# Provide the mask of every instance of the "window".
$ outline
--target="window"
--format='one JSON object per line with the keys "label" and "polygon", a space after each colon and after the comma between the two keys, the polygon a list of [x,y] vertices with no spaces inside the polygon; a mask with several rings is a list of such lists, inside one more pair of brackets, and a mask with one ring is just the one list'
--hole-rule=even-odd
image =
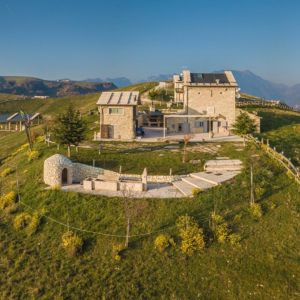
{"label": "window", "polygon": [[122,108],[109,108],[109,114],[124,114],[124,109]]}
{"label": "window", "polygon": [[204,127],[204,122],[195,122],[195,128]]}
{"label": "window", "polygon": [[198,78],[202,78],[204,76],[200,73],[198,73],[197,76]]}

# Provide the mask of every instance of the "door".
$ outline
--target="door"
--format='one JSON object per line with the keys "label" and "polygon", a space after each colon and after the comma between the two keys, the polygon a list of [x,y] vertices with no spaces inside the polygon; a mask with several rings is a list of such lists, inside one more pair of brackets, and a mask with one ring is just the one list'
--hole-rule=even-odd
{"label": "door", "polygon": [[203,132],[206,133],[208,132],[208,122],[209,121],[205,120],[203,122]]}
{"label": "door", "polygon": [[178,133],[184,132],[183,131],[183,124],[182,123],[178,123]]}
{"label": "door", "polygon": [[184,123],[183,126],[183,132],[185,133],[189,133],[190,131],[190,124],[188,123]]}
{"label": "door", "polygon": [[101,138],[108,138],[108,126],[110,125],[102,124],[101,127]]}
{"label": "door", "polygon": [[212,130],[215,134],[216,133],[218,132],[218,123],[220,122],[216,121],[211,122],[213,123]]}
{"label": "door", "polygon": [[108,125],[108,138],[114,138],[114,126],[112,125]]}
{"label": "door", "polygon": [[67,168],[64,168],[62,171],[62,185],[67,184],[68,184],[68,172]]}

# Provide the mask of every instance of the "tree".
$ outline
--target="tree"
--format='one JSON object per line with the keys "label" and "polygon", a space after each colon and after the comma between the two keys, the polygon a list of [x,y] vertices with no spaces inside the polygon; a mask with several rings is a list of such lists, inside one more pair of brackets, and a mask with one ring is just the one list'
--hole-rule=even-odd
{"label": "tree", "polygon": [[81,119],[79,111],[74,109],[71,102],[66,112],[60,114],[55,118],[53,130],[57,141],[60,144],[68,146],[68,157],[71,157],[71,145],[77,146],[81,142],[85,139],[85,134],[87,127],[86,122]]}
{"label": "tree", "polygon": [[240,112],[239,116],[237,117],[235,122],[233,125],[234,129],[237,134],[239,134],[243,135],[244,141],[244,147],[245,145],[245,135],[254,133],[257,129],[257,127],[254,120],[250,118],[250,116],[245,112]]}

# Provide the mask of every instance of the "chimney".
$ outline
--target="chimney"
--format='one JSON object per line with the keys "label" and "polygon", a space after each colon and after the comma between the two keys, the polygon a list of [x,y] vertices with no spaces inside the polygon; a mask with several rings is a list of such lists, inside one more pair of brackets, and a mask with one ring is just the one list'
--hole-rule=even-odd
{"label": "chimney", "polygon": [[149,107],[150,112],[155,112],[155,105],[153,105],[153,102]]}
{"label": "chimney", "polygon": [[219,79],[215,79],[217,85],[218,85],[220,80]]}

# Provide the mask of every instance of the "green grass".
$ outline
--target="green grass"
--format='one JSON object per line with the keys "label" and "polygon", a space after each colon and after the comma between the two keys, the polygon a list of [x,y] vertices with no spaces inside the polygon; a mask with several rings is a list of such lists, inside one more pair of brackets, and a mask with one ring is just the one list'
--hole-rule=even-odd
{"label": "green grass", "polygon": [[250,111],[250,112],[254,110],[258,112],[258,116],[262,117],[261,122],[262,134],[255,134],[259,139],[264,138],[266,143],[267,138],[271,147],[276,147],[277,152],[284,152],[285,157],[291,158],[294,164],[299,166],[300,162],[300,154],[299,150],[300,138],[300,133],[298,127],[300,123],[300,113],[289,111],[277,109],[265,108],[259,108],[251,109],[249,108],[244,110]]}
{"label": "green grass", "polygon": [[[157,234],[146,236],[130,238],[129,248],[121,252],[121,261],[117,263],[112,256],[112,246],[125,243],[123,238],[108,237],[82,232],[77,232],[84,240],[83,252],[78,258],[71,258],[63,251],[61,238],[67,229],[56,223],[44,218],[41,227],[35,235],[29,237],[24,230],[16,231],[12,225],[15,215],[0,214],[0,247],[1,251],[0,268],[1,298],[8,299],[207,299],[296,299],[300,288],[300,282],[298,278],[300,243],[300,238],[297,232],[300,209],[298,203],[300,199],[297,187],[285,174],[284,170],[265,155],[263,151],[248,146],[244,152],[237,152],[231,143],[221,143],[220,155],[243,159],[244,163],[251,154],[259,154],[259,163],[255,170],[255,185],[263,183],[266,190],[265,195],[257,201],[264,206],[264,216],[257,220],[251,218],[248,211],[249,201],[249,171],[247,167],[231,182],[212,189],[195,198],[171,199],[142,199],[137,202],[140,212],[132,218],[131,235],[140,234],[173,226],[178,216],[187,214],[194,217],[204,229],[207,246],[203,251],[189,257],[181,253],[179,235],[176,229],[169,231],[177,245],[161,253],[154,249],[154,240]],[[43,208],[48,210],[47,216],[65,223],[70,219],[70,226],[108,234],[125,235],[126,225],[122,199],[45,190],[43,182],[43,162],[45,158],[57,152],[56,148],[47,146],[42,142],[35,146],[42,152],[42,157],[28,165],[26,155],[26,149],[14,158],[13,163],[19,165],[21,192],[21,201],[39,210]],[[233,247],[228,244],[221,245],[211,240],[212,236],[209,230],[209,219],[214,208],[225,217],[232,231],[242,236],[241,248]],[[15,174],[11,174],[1,181],[1,194],[16,188]],[[138,159],[134,147],[128,156],[128,160],[147,163],[150,152]],[[87,162],[96,154],[88,150],[82,150],[77,155],[78,160]],[[122,159],[124,153],[106,149],[104,155]],[[274,210],[267,209],[269,201],[277,205]],[[22,206],[21,212],[33,213],[27,208]],[[159,171],[163,166],[153,161]],[[66,149],[62,149],[61,153],[65,154]],[[176,156],[172,156],[176,165]],[[6,168],[5,164],[0,170]],[[240,215],[239,219],[234,217]]]}
{"label": "green grass", "polygon": [[[245,167],[239,175],[229,182],[209,190],[194,198],[170,199],[139,199],[135,205],[139,208],[131,222],[131,236],[166,228],[174,225],[178,217],[187,214],[194,217],[204,230],[207,248],[189,258],[180,251],[180,239],[178,231],[174,229],[168,231],[177,244],[161,253],[154,249],[155,234],[130,238],[128,249],[121,251],[121,262],[114,260],[112,253],[113,245],[125,244],[124,238],[103,236],[84,232],[77,232],[84,240],[83,252],[76,258],[69,257],[63,249],[61,237],[68,229],[48,219],[43,218],[41,226],[35,235],[28,236],[24,230],[18,231],[13,228],[14,217],[22,212],[33,213],[23,205],[20,211],[10,215],[0,210],[0,299],[198,299],[298,299],[300,291],[299,268],[300,241],[299,230],[300,203],[299,188],[286,174],[283,168],[251,143],[240,153],[232,143],[220,143],[221,147],[217,149],[213,143],[204,145],[218,151],[218,155],[243,160]],[[70,226],[115,235],[126,235],[126,223],[122,199],[60,191],[44,190],[46,186],[43,182],[43,161],[55,153],[66,155],[67,149],[63,147],[59,150],[53,145],[49,148],[43,141],[34,145],[41,153],[39,160],[28,163],[25,149],[16,155],[8,164],[18,165],[21,196],[21,201],[40,211],[45,207],[48,216],[65,224],[70,220]],[[142,143],[104,142],[101,156],[97,151],[85,149],[72,153],[72,160],[90,164],[96,158],[96,165],[117,171],[121,164],[123,172],[140,174],[145,166],[150,174],[168,174],[171,166],[175,175],[202,170],[204,161],[217,155],[194,151],[198,145],[188,144],[188,159],[202,159],[201,165],[183,164],[181,152],[171,152],[163,148],[167,144],[161,143],[142,145]],[[279,147],[296,148],[300,141],[292,136],[292,129],[300,120],[299,114],[276,110],[261,109],[258,114],[262,117],[262,136],[274,136],[270,140],[271,146],[276,140]],[[209,219],[214,209],[225,218],[230,229],[242,237],[241,248],[215,242],[209,227]],[[255,186],[264,189],[262,196],[255,199],[263,207],[263,217],[254,220],[249,213],[250,187],[250,176],[247,160],[257,153],[254,175]],[[1,153],[18,149],[26,141],[25,132],[10,133],[0,132]],[[0,196],[16,189],[16,172],[0,180]],[[50,114],[57,113],[58,101],[40,107]],[[99,115],[86,116],[90,130]],[[91,99],[82,98],[83,108],[93,104]],[[151,151],[140,152],[139,147],[151,148]],[[0,167],[0,173],[9,166],[5,164]],[[79,98],[76,105],[81,106]],[[40,125],[36,130],[42,130]]]}
{"label": "green grass", "polygon": [[113,91],[137,91],[141,93],[142,94],[148,92],[152,89],[156,87],[158,84],[158,82],[144,82],[146,83],[142,83],[129,86],[125,87],[119,88]]}
{"label": "green grass", "polygon": [[23,97],[19,95],[14,95],[10,94],[0,93],[0,102],[4,100],[15,99],[20,99]]}

